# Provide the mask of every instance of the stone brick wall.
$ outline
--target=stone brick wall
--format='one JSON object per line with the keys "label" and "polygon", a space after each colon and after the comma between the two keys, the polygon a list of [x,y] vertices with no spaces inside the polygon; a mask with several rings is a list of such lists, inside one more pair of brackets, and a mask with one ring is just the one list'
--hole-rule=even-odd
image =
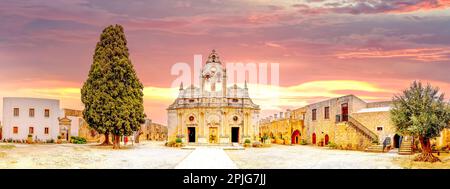
{"label": "stone brick wall", "polygon": [[332,142],[335,143],[339,149],[354,150],[363,150],[372,144],[372,141],[365,136],[354,128],[346,123],[342,122],[344,123],[340,123],[336,124],[336,131],[335,140]]}
{"label": "stone brick wall", "polygon": [[[391,120],[390,112],[388,111],[381,111],[379,112],[375,112],[355,113],[351,115],[354,119],[355,119],[361,123],[367,128],[373,132],[378,135],[379,141],[381,143],[383,142],[386,137],[391,137],[391,141],[393,141],[393,138],[396,132],[395,126]],[[377,127],[382,127],[382,130],[380,131],[377,130]]]}

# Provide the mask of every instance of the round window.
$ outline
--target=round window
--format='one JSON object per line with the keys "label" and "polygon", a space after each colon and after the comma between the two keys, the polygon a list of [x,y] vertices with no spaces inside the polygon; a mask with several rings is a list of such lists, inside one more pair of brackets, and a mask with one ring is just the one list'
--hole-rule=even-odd
{"label": "round window", "polygon": [[189,121],[194,121],[194,116],[190,116],[189,119]]}
{"label": "round window", "polygon": [[233,119],[234,121],[238,121],[238,117],[236,116],[234,116]]}

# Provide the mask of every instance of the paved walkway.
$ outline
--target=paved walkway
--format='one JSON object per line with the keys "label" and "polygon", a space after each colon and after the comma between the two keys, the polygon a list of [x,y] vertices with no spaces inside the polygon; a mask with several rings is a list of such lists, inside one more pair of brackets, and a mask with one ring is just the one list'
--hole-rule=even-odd
{"label": "paved walkway", "polygon": [[175,169],[237,169],[236,165],[227,155],[222,148],[201,147],[197,147],[195,150],[176,166]]}

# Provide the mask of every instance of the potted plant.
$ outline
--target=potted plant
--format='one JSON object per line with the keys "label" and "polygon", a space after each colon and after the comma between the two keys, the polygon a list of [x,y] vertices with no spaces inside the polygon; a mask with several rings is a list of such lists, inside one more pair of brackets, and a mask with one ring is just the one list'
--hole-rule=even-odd
{"label": "potted plant", "polygon": [[62,142],[61,138],[63,137],[59,136],[57,138],[57,144],[61,144]]}
{"label": "potted plant", "polygon": [[244,143],[244,147],[250,147],[251,145],[251,140],[249,139],[245,139]]}
{"label": "potted plant", "polygon": [[33,136],[30,134],[28,134],[27,140],[27,144],[32,144],[33,142]]}
{"label": "potted plant", "polygon": [[182,138],[176,138],[175,142],[176,144],[175,143],[176,147],[181,147],[182,145]]}

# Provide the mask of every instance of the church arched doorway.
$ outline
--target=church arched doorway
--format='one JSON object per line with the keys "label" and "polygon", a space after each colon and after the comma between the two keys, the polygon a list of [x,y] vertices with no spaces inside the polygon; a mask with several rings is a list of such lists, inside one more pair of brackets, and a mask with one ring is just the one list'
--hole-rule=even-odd
{"label": "church arched doorway", "polygon": [[292,135],[291,140],[291,144],[299,144],[300,136],[301,136],[299,131],[297,130],[295,130]]}
{"label": "church arched doorway", "polygon": [[326,133],[325,138],[324,140],[326,141],[324,141],[326,146],[327,144],[328,146],[329,141],[329,137]]}
{"label": "church arched doorway", "polygon": [[312,144],[316,144],[316,135],[314,132],[312,135]]}

